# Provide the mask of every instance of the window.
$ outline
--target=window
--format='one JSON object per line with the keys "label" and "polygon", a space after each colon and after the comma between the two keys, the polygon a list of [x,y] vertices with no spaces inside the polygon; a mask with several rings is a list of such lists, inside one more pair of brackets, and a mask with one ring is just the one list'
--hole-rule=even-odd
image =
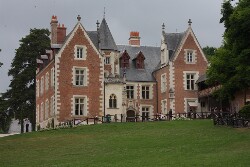
{"label": "window", "polygon": [[47,72],[45,76],[45,90],[47,91],[49,87],[49,73]]}
{"label": "window", "polygon": [[127,94],[127,98],[130,99],[134,99],[134,86],[126,86]]}
{"label": "window", "polygon": [[195,86],[195,74],[186,74],[186,89],[189,90],[194,90]]}
{"label": "window", "polygon": [[142,99],[149,99],[149,86],[142,86]]}
{"label": "window", "polygon": [[86,46],[82,45],[75,45],[75,59],[80,60],[86,60],[86,55],[87,51]]}
{"label": "window", "polygon": [[166,105],[166,100],[163,100],[162,103],[162,112],[163,114],[167,114],[167,105],[166,107],[167,103]]}
{"label": "window", "polygon": [[84,82],[85,80],[85,69],[77,68],[75,70],[75,80],[74,85],[79,86],[85,86]]}
{"label": "window", "polygon": [[129,61],[130,57],[127,52],[126,50],[125,50],[122,55],[120,59],[120,67],[123,68],[129,68]]}
{"label": "window", "polygon": [[77,47],[77,58],[82,59],[83,57],[83,48],[81,48]]}
{"label": "window", "polygon": [[110,64],[110,57],[105,57],[105,61],[104,59],[105,63],[106,64]]}
{"label": "window", "polygon": [[37,122],[41,121],[40,120],[39,117],[40,115],[40,111],[39,113],[40,108],[38,104],[37,106],[36,113]]}
{"label": "window", "polygon": [[45,104],[41,103],[40,116],[40,120],[43,121],[44,117],[43,119],[44,109],[44,105]]}
{"label": "window", "polygon": [[40,87],[41,85],[40,91],[41,96],[42,95],[44,91],[44,77],[41,77],[41,82]]}
{"label": "window", "polygon": [[39,86],[40,88],[39,83],[41,81],[37,80],[36,80],[36,97],[39,97]]}
{"label": "window", "polygon": [[50,105],[50,116],[53,117],[54,115],[54,96],[51,96]]}
{"label": "window", "polygon": [[54,68],[52,68],[51,71],[50,79],[51,87],[54,87]]}
{"label": "window", "polygon": [[145,58],[142,52],[140,51],[137,56],[136,59],[136,68],[139,69],[144,69],[144,62]]}
{"label": "window", "polygon": [[113,93],[111,96],[110,94],[109,104],[109,108],[117,108],[117,100],[115,95]]}
{"label": "window", "polygon": [[74,110],[74,115],[79,116],[84,116],[85,114],[85,98],[83,97],[76,97],[74,100],[74,108],[75,112]]}
{"label": "window", "polygon": [[49,100],[47,99],[45,103],[45,120],[49,119],[48,118],[49,110]]}
{"label": "window", "polygon": [[145,118],[143,119],[148,118],[150,117],[149,111],[149,107],[142,107],[142,118]]}
{"label": "window", "polygon": [[161,77],[161,92],[166,92],[167,85],[166,84],[166,74],[163,74]]}
{"label": "window", "polygon": [[191,51],[187,52],[187,61],[188,63],[192,63],[193,61],[193,52],[189,52]]}

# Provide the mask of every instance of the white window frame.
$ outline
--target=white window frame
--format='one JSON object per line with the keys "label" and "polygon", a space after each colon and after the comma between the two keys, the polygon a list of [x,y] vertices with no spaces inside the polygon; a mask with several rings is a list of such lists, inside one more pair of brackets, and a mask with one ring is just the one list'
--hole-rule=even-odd
{"label": "white window frame", "polygon": [[162,112],[163,114],[167,114],[167,100],[166,99],[161,101]]}
{"label": "white window frame", "polygon": [[[73,98],[73,109],[72,113],[73,111],[72,115],[77,117],[86,116],[87,116],[88,112],[88,107],[87,109],[88,101],[87,96],[83,95],[74,95]],[[83,113],[81,116],[79,112],[77,116],[75,112],[76,110],[76,99],[83,99]]]}
{"label": "white window frame", "polygon": [[46,99],[45,104],[45,119],[46,121],[49,117],[49,101],[50,100]]}
{"label": "white window frame", "polygon": [[[75,60],[86,60],[87,54],[87,47],[84,45],[75,45],[74,50],[74,54]],[[78,55],[80,49],[81,51],[81,56]]]}
{"label": "white window frame", "polygon": [[36,109],[37,111],[36,110],[36,115],[37,119],[36,122],[39,123],[40,119],[40,106],[38,104]]}
{"label": "white window frame", "polygon": [[162,74],[161,77],[161,90],[162,94],[164,92],[166,92],[167,88],[167,83],[166,74]]}
{"label": "white window frame", "polygon": [[54,87],[54,66],[51,70],[50,77],[50,83],[51,87]]}
{"label": "white window frame", "polygon": [[185,60],[186,64],[195,64],[197,60],[196,59],[196,53],[197,55],[196,51],[197,52],[196,50],[188,49],[184,49],[185,53]]}
{"label": "white window frame", "polygon": [[40,81],[38,80],[36,80],[36,97],[39,97],[40,91]]}
{"label": "white window frame", "polygon": [[[88,74],[87,76],[88,72],[88,69],[85,67],[78,67],[74,66],[73,69],[73,85],[76,86],[82,87],[83,86],[87,86],[88,84]],[[76,70],[83,70],[83,84],[81,85],[76,85]]]}
{"label": "white window frame", "polygon": [[50,101],[50,116],[53,117],[54,115],[54,96],[51,96]]}
{"label": "white window frame", "polygon": [[42,75],[41,80],[40,88],[41,86],[40,90],[40,94],[43,95],[44,91],[44,77]]}
{"label": "white window frame", "polygon": [[45,90],[46,92],[49,88],[49,73],[47,72],[45,76]]}
{"label": "white window frame", "polygon": [[44,119],[44,103],[42,101],[40,108],[41,106],[40,111],[40,117],[41,123]]}
{"label": "white window frame", "polygon": [[[148,105],[142,105],[140,108],[140,115],[142,116],[143,111],[144,112],[148,112],[149,114],[149,118],[151,118],[153,111],[152,110],[152,106]],[[147,111],[143,109],[148,109],[148,111]]]}
{"label": "white window frame", "polygon": [[[118,100],[116,95],[115,94],[111,94],[109,97],[109,108],[117,108],[117,104]],[[110,104],[110,102],[111,102],[111,103]]]}
{"label": "white window frame", "polygon": [[[199,72],[195,71],[185,71],[183,72],[184,76],[184,85],[183,83],[184,87],[184,90],[195,91],[193,90],[198,90],[197,85],[195,84],[198,78],[199,74]],[[188,89],[188,79],[190,83],[189,82],[190,87]],[[193,75],[193,78],[189,78],[188,76],[190,76]],[[191,85],[191,84],[193,84],[193,89]]]}

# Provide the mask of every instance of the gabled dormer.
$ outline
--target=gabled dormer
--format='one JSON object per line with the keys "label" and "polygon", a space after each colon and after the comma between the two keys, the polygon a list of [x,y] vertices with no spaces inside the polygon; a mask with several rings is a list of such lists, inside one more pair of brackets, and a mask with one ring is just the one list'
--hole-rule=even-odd
{"label": "gabled dormer", "polygon": [[120,68],[129,68],[129,63],[130,57],[126,50],[122,53],[122,54],[120,58]]}
{"label": "gabled dormer", "polygon": [[145,57],[141,51],[137,54],[137,56],[132,60],[136,63],[135,64],[136,69],[144,69],[145,65],[144,64]]}

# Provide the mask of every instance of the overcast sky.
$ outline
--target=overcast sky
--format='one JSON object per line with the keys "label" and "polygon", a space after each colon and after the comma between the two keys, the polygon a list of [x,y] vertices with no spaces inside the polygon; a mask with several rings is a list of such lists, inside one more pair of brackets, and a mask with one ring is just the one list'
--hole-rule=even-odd
{"label": "overcast sky", "polygon": [[10,79],[7,74],[11,64],[12,60],[15,55],[15,51],[19,46],[19,40],[29,34],[31,28],[50,28],[51,15],[57,15],[59,23],[64,24],[67,28],[67,33],[70,32],[77,22],[76,18],[78,14],[82,17],[81,21],[86,30],[96,30],[96,21],[101,22],[104,14],[104,6],[106,9],[106,13],[105,17],[115,40],[117,44],[128,44],[129,31],[140,31],[141,43],[143,45],[159,46],[161,37],[161,26],[164,21],[166,28],[166,32],[182,32],[186,30],[188,26],[188,19],[192,19],[192,27],[202,47],[209,46],[219,47],[222,42],[222,35],[224,31],[223,24],[218,24],[221,17],[220,11],[223,0],[21,0],[0,0],[0,49],[3,49],[0,53],[0,62],[5,63],[0,69],[0,93],[7,91]]}

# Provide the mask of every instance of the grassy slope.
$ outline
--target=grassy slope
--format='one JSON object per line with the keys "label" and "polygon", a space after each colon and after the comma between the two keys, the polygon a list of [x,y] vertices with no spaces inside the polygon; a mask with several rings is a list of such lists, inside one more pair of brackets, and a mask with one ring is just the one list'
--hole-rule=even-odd
{"label": "grassy slope", "polygon": [[182,121],[160,122],[138,123],[117,123],[78,127],[79,128],[55,130],[43,132],[37,132],[0,138],[0,166],[120,166],[128,166],[132,167],[137,166],[228,166],[249,166],[250,160],[250,129],[235,129],[227,127],[223,127],[213,126],[211,121],[206,120],[204,121]]}

